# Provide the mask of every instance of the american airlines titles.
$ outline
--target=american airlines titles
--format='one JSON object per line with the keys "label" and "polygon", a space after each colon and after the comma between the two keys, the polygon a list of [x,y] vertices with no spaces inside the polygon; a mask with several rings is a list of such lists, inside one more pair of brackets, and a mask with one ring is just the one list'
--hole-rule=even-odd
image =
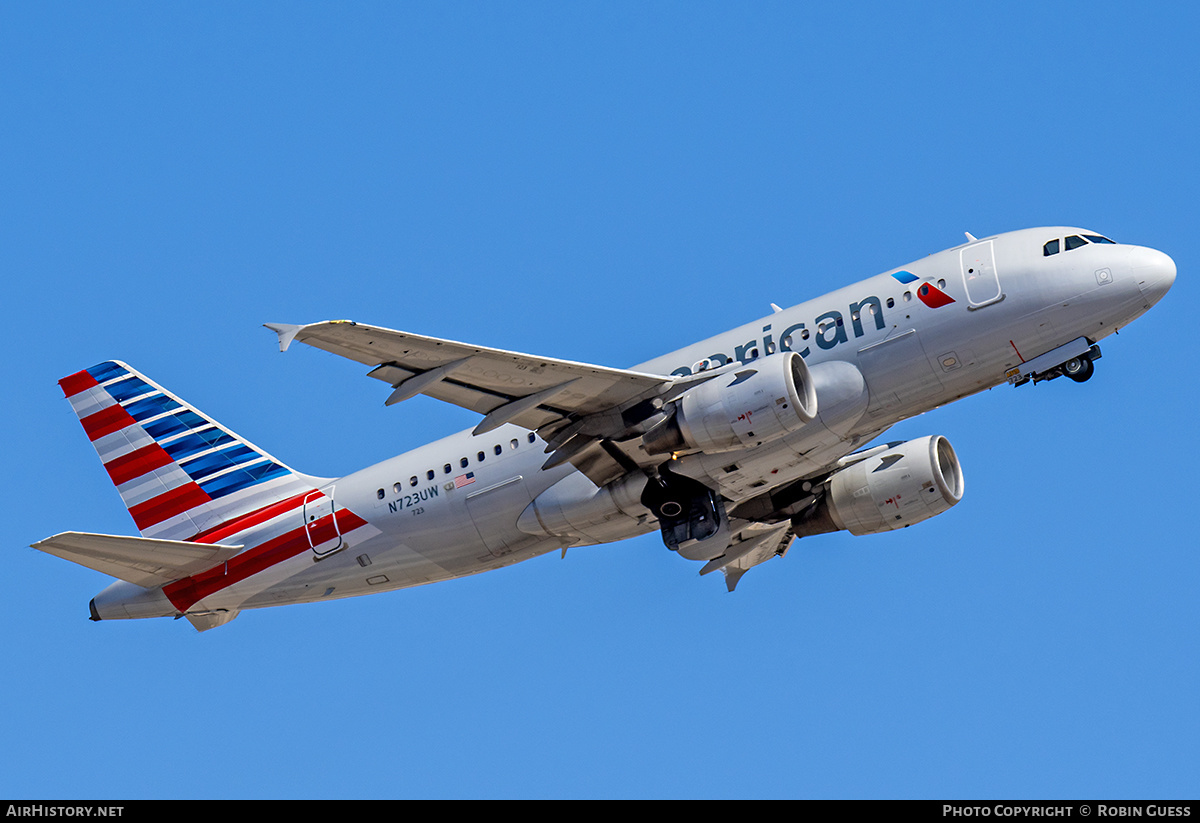
{"label": "american airlines titles", "polygon": [[[816,317],[812,324],[813,331],[803,322],[791,324],[778,333],[778,347],[771,324],[764,325],[760,339],[752,339],[734,349],[732,356],[724,352],[716,352],[689,366],[681,366],[670,373],[677,376],[685,376],[711,368],[718,368],[734,361],[747,362],[765,354],[771,354],[777,351],[795,351],[803,357],[808,357],[812,350],[808,340],[822,350],[829,350],[849,341],[844,315],[835,309]],[[864,317],[873,322],[876,330],[882,330],[886,327],[881,299],[875,296],[868,296],[857,302],[850,304],[848,308],[854,339],[865,336]]]}

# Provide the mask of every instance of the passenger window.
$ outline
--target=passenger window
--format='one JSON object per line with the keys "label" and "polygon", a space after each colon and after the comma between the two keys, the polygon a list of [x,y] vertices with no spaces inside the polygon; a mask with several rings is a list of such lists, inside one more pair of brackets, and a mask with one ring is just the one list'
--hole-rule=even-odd
{"label": "passenger window", "polygon": [[502,446],[498,444],[493,448],[494,454],[498,456],[502,454]]}
{"label": "passenger window", "polygon": [[534,443],[536,435],[532,432],[531,431],[528,435],[528,440],[530,444]]}
{"label": "passenger window", "polygon": [[480,450],[477,454],[477,462],[483,462],[485,458],[485,452],[481,451]]}
{"label": "passenger window", "polygon": [[1072,235],[1067,237],[1065,240],[1065,250],[1073,250],[1087,244],[1087,241],[1083,240],[1081,237]]}
{"label": "passenger window", "polygon": [[386,495],[384,489],[381,488],[377,490],[377,499],[381,500],[385,499]]}
{"label": "passenger window", "polygon": [[510,443],[510,447],[515,450],[518,446],[518,440],[514,439],[512,439]]}
{"label": "passenger window", "polygon": [[394,483],[393,489],[394,493],[398,494],[402,491],[402,486],[400,482]]}
{"label": "passenger window", "polygon": [[1043,252],[1044,256],[1050,256],[1059,253],[1060,249],[1060,239],[1055,239],[1046,243],[1043,248]]}
{"label": "passenger window", "polygon": [[431,469],[426,472],[427,479],[431,481],[435,479],[435,471]]}
{"label": "passenger window", "polygon": [[451,464],[447,463],[448,464],[444,464],[443,470],[445,474],[449,474],[452,472],[452,468]]}
{"label": "passenger window", "polygon": [[409,483],[412,488],[418,485],[418,477],[414,475],[410,479]]}
{"label": "passenger window", "polygon": [[461,468],[467,468],[469,464],[469,459],[463,456],[460,460],[460,464]]}

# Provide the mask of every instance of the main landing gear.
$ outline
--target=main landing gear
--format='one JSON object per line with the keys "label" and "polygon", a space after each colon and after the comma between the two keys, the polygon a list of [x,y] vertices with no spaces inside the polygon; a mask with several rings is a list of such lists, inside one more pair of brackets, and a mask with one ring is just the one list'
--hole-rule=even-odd
{"label": "main landing gear", "polygon": [[641,501],[659,521],[665,545],[673,551],[681,551],[718,533],[726,520],[723,502],[717,494],[694,479],[673,473],[665,465],[655,477],[651,478],[641,496]]}

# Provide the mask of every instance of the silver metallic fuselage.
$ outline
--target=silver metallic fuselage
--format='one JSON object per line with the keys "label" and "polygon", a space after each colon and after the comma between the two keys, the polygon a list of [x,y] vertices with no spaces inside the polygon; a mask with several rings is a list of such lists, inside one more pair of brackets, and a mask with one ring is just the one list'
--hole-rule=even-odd
{"label": "silver metallic fuselage", "polygon": [[[738,471],[728,471],[729,455],[697,455],[681,463],[682,469],[735,503],[760,491],[764,482],[777,485],[817,474],[899,421],[1002,383],[1022,362],[1081,337],[1096,343],[1134,320],[1161,299],[1175,279],[1175,265],[1167,255],[1150,248],[1117,244],[1092,244],[1046,256],[1042,248],[1048,240],[1089,233],[1074,227],[1022,230],[973,241],[870,278],[639,365],[638,372],[685,375],[699,369],[747,363],[787,350],[801,353],[809,367],[836,360],[858,367],[871,391],[869,405],[857,418],[831,422],[837,434],[800,451],[784,438],[737,455]],[[370,523],[378,533],[320,560],[304,553],[207,596],[196,609],[232,610],[359,595],[461,577],[522,561],[563,547],[564,541],[526,533],[516,526],[521,514],[537,496],[576,470],[569,463],[543,471],[544,444],[524,429],[509,425],[478,437],[464,431],[343,477],[321,487],[334,500]],[[118,582],[96,598],[95,606],[105,618],[176,613],[165,597]],[[615,540],[656,530],[654,520],[618,521],[604,539]],[[452,479],[467,470],[474,474],[470,484],[456,488]],[[944,297],[916,293],[922,284],[932,284]]]}

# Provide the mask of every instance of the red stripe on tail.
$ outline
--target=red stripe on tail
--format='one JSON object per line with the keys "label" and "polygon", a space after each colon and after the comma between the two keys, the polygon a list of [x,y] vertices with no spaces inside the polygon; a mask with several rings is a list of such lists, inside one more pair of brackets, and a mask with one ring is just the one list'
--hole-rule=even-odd
{"label": "red stripe on tail", "polygon": [[65,397],[69,398],[84,390],[98,386],[99,384],[88,371],[84,370],[58,380],[60,386],[64,392]]}
{"label": "red stripe on tail", "polygon": [[287,512],[300,508],[305,498],[317,490],[308,490],[292,497],[239,516],[228,522],[204,531],[190,538],[190,542],[196,542],[213,544],[252,527],[268,521]]}
{"label": "red stripe on tail", "polygon": [[90,440],[94,441],[109,434],[119,431],[136,422],[120,405],[113,405],[81,419],[81,423]]}
{"label": "red stripe on tail", "polygon": [[120,485],[143,475],[152,470],[171,464],[173,460],[167,452],[155,443],[110,460],[105,466],[114,484]]}
{"label": "red stripe on tail", "polygon": [[196,483],[192,482],[176,488],[129,509],[139,529],[143,531],[147,528],[200,505],[211,502],[211,498]]}

